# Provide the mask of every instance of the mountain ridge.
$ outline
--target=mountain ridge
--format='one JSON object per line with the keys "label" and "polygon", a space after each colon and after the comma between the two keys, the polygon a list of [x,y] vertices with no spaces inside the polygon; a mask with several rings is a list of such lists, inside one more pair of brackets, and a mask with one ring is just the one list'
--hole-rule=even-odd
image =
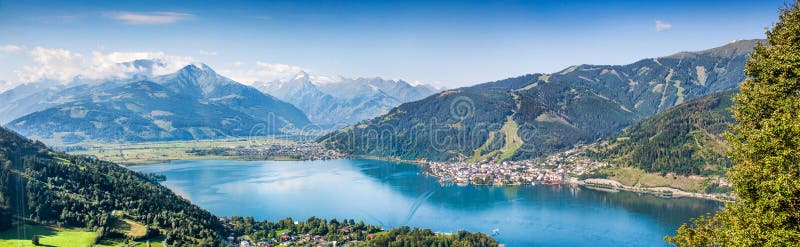
{"label": "mountain ridge", "polygon": [[[511,153],[502,153],[488,159],[498,161],[504,158],[523,159],[538,157],[557,151],[567,149],[578,143],[588,143],[617,133],[624,128],[649,116],[691,99],[712,93],[736,88],[744,79],[743,68],[751,47],[762,40],[746,40],[692,53],[677,53],[670,56],[644,59],[625,65],[576,65],[552,74],[532,74],[445,91],[421,100],[402,104],[383,116],[364,121],[322,137],[318,140],[327,146],[350,154],[394,157],[403,159],[464,160],[471,156],[483,146],[494,148],[480,152],[505,150]],[[507,146],[500,138],[507,134],[503,130],[510,116],[518,128],[513,131],[523,142],[520,147]]]}

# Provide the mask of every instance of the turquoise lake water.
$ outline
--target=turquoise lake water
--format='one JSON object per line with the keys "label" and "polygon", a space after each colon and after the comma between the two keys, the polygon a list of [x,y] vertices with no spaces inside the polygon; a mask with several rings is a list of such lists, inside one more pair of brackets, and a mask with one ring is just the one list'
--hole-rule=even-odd
{"label": "turquoise lake water", "polygon": [[330,219],[352,218],[388,228],[405,225],[427,228],[441,232],[454,232],[461,229],[491,234],[507,246],[666,246],[662,236],[673,233],[683,223],[694,217],[720,209],[723,205],[718,202],[689,198],[664,198],[628,192],[607,193],[570,185],[506,187],[440,185],[436,178],[424,175],[418,166],[395,162],[353,159],[320,161],[241,161],[219,160],[183,161],[152,165],[129,167],[137,171],[167,175],[164,185],[214,214],[224,216],[253,216],[259,219],[279,220],[288,217],[301,221],[312,216]]}

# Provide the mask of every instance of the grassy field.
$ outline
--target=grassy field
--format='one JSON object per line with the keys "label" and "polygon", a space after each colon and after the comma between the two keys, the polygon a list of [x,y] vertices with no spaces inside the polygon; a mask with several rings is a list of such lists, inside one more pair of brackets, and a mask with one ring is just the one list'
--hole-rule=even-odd
{"label": "grassy field", "polygon": [[82,143],[81,146],[88,147],[88,150],[70,152],[71,154],[80,155],[91,155],[103,160],[126,164],[151,164],[177,160],[206,159],[228,159],[235,158],[230,156],[208,155],[198,155],[187,152],[193,149],[234,148],[240,146],[246,146],[263,144],[286,143],[290,143],[293,141],[276,139],[259,138],[257,139],[231,139],[209,140],[175,141],[153,142],[122,144],[96,143]]}
{"label": "grassy field", "polygon": [[62,229],[36,225],[27,225],[20,227],[16,227],[0,233],[0,247],[11,247],[34,246],[31,240],[33,235],[40,235],[40,246],[53,246],[76,247],[81,247],[92,246],[96,233],[77,229]]}
{"label": "grassy field", "polygon": [[508,116],[506,121],[500,131],[504,133],[505,139],[505,144],[500,150],[501,155],[497,162],[501,162],[512,157],[516,152],[522,145],[523,141],[518,135],[518,124],[514,121],[512,116]]}
{"label": "grassy field", "polygon": [[113,230],[120,233],[124,234],[126,236],[134,238],[144,237],[147,233],[147,227],[137,222],[131,220],[125,219],[119,219],[114,222],[113,226]]}
{"label": "grassy field", "polygon": [[669,187],[678,189],[689,192],[704,192],[706,187],[707,187],[709,178],[697,176],[681,176],[672,174],[668,174],[665,176],[655,173],[648,173],[640,169],[628,167],[614,167],[610,168],[604,168],[602,172],[608,175],[608,179],[614,180],[628,186],[641,187]]}
{"label": "grassy field", "polygon": [[471,162],[481,162],[499,155],[497,161],[501,162],[512,157],[523,144],[523,140],[518,135],[518,124],[513,120],[512,116],[508,116],[507,120],[501,128],[500,131],[503,135],[504,141],[504,146],[497,150],[481,155],[489,146],[497,137],[496,132],[490,132],[489,136],[484,144],[474,151],[473,156],[466,161]]}

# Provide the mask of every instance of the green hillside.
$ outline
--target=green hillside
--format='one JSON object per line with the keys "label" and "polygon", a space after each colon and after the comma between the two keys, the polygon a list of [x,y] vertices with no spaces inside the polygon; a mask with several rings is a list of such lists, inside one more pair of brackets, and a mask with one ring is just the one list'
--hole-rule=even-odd
{"label": "green hillside", "polygon": [[588,152],[589,156],[607,161],[611,163],[639,168],[649,172],[672,173],[684,175],[724,175],[724,168],[732,166],[730,161],[724,153],[730,148],[722,141],[721,135],[734,121],[729,110],[732,104],[731,98],[737,93],[734,89],[701,97],[663,111],[628,128],[619,135],[597,149]]}
{"label": "green hillside", "polygon": [[194,245],[212,244],[219,239],[218,232],[221,226],[213,215],[198,207],[155,182],[153,178],[127,169],[113,163],[56,152],[49,149],[40,142],[32,142],[12,132],[0,128],[0,217],[0,232],[12,226],[12,222],[24,220],[40,224],[79,228],[109,234],[114,221],[111,213],[116,211],[134,221],[165,233],[168,243],[180,243]]}

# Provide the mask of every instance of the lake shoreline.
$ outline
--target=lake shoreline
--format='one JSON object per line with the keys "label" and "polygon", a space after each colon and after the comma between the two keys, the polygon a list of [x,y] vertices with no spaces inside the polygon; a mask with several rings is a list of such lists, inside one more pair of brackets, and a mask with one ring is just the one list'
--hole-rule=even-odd
{"label": "lake shoreline", "polygon": [[[732,202],[736,200],[733,197],[723,194],[700,193],[684,191],[679,189],[668,187],[637,187],[625,185],[618,181],[610,179],[587,179],[581,180],[574,177],[564,178],[561,183],[538,183],[544,185],[556,185],[567,184],[576,185],[590,189],[611,193],[620,191],[624,191],[649,194],[665,198],[677,198],[686,197],[725,202]],[[428,162],[416,160],[406,160],[395,158],[390,158],[374,156],[361,155],[357,156],[350,156],[353,158],[407,163],[419,166],[426,165]],[[522,186],[525,184],[506,184],[502,185],[484,184],[468,182],[476,186]],[[429,175],[426,171],[426,175]],[[437,176],[431,175],[438,178]]]}
{"label": "lake shoreline", "polygon": [[[537,183],[543,185],[552,185],[569,184],[578,185],[590,189],[612,193],[618,191],[625,191],[650,194],[661,197],[668,198],[674,198],[687,197],[718,201],[723,202],[730,202],[735,201],[735,198],[722,194],[695,193],[669,187],[637,187],[624,185],[618,181],[610,179],[586,179],[582,180],[572,177],[563,179],[560,183]],[[159,162],[135,163],[124,163],[125,166],[143,166],[164,163],[170,163],[175,161],[196,160],[218,160],[255,161],[259,160],[270,161],[304,161],[307,159],[287,159],[280,157],[273,159],[255,159],[239,156],[197,156],[190,159],[180,159],[162,160]],[[353,155],[338,159],[362,159],[405,163],[415,165],[421,167],[429,163],[427,161],[413,160],[407,160],[396,158],[390,158],[377,156],[363,155]],[[501,185],[485,184],[468,182],[476,186],[521,186],[524,184],[507,184]],[[439,177],[426,173],[424,174],[439,178]]]}
{"label": "lake shoreline", "polygon": [[674,198],[687,197],[711,200],[722,202],[732,202],[736,199],[723,194],[713,194],[689,192],[669,187],[641,187],[627,186],[617,181],[609,179],[590,179],[580,180],[577,179],[568,181],[568,183],[582,186],[591,189],[610,192],[621,191],[625,191],[650,194],[661,197],[670,198]]}

